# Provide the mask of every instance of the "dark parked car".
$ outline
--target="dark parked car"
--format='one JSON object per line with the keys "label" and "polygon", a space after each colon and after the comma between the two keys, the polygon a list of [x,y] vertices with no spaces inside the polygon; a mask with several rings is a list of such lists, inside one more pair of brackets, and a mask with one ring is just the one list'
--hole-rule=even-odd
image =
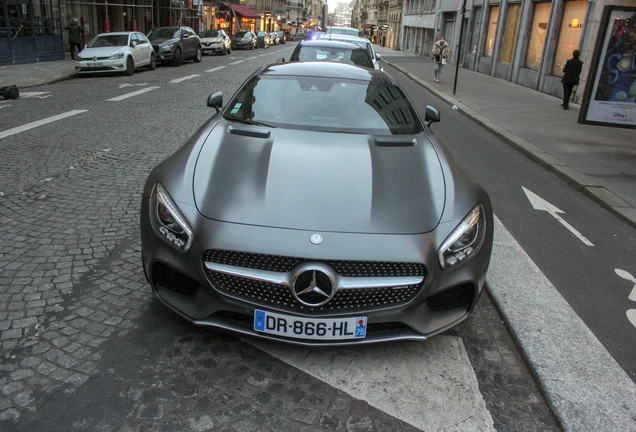
{"label": "dark parked car", "polygon": [[281,44],[285,44],[287,39],[285,33],[282,31],[277,31],[276,33],[278,36],[280,45]]}
{"label": "dark parked car", "polygon": [[224,55],[231,53],[232,47],[231,40],[223,30],[204,30],[200,35],[203,50],[203,54],[212,54],[214,53]]}
{"label": "dark parked car", "polygon": [[290,61],[325,61],[351,64],[365,67],[374,68],[374,64],[367,51],[359,45],[345,42],[322,40],[312,41],[301,41],[296,47],[290,58]]}
{"label": "dark parked car", "polygon": [[202,58],[202,48],[200,39],[190,27],[183,26],[179,27],[159,27],[154,29],[149,32],[148,37],[156,54],[157,62],[170,63],[175,66],[179,66],[182,60],[191,59],[196,62],[200,62]]}
{"label": "dark parked car", "polygon": [[271,38],[269,33],[262,31],[264,32],[258,32],[257,35],[257,47],[260,48],[269,48],[272,44]]}
{"label": "dark parked car", "polygon": [[232,39],[232,49],[257,49],[257,38],[255,33],[250,31],[240,31],[235,34]]}
{"label": "dark parked car", "polygon": [[264,65],[247,79],[225,106],[221,92],[208,97],[208,105],[218,110],[180,149],[149,173],[140,207],[143,270],[157,299],[197,326],[220,328],[247,335],[305,345],[368,343],[392,340],[424,340],[465,320],[474,308],[482,292],[492,248],[493,218],[489,195],[462,170],[428,127],[439,119],[438,111],[428,106],[424,123],[394,79],[386,72],[344,64],[299,62]]}

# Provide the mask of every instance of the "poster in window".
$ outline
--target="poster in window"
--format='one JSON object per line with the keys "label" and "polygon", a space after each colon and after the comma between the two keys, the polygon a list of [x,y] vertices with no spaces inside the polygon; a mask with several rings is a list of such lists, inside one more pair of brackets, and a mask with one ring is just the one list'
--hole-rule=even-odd
{"label": "poster in window", "polygon": [[601,24],[601,33],[594,54],[589,82],[594,84],[586,89],[582,108],[578,122],[600,124],[609,126],[630,127],[636,128],[636,8],[612,6],[606,6]]}

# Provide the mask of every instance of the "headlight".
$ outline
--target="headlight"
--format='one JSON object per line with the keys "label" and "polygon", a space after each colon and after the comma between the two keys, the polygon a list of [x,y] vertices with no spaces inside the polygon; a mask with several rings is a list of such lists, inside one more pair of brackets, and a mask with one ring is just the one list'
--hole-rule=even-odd
{"label": "headlight", "polygon": [[171,42],[172,43],[167,43],[159,46],[163,50],[171,50],[173,46],[173,43]]}
{"label": "headlight", "polygon": [[158,236],[172,246],[183,252],[187,252],[192,244],[193,238],[193,231],[186,219],[163,186],[158,182],[153,189],[151,200],[150,216],[152,225]]}
{"label": "headlight", "polygon": [[108,57],[112,60],[116,59],[120,59],[124,57],[124,54],[122,53],[116,53]]}
{"label": "headlight", "polygon": [[484,210],[481,204],[477,204],[445,240],[440,247],[438,251],[438,256],[441,268],[446,270],[458,265],[472,257],[479,249],[483,241],[485,232],[485,217]]}

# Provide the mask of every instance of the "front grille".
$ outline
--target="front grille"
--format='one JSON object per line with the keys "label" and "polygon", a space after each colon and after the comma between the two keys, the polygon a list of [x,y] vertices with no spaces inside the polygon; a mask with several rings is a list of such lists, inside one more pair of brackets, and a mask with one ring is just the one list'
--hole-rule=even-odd
{"label": "front grille", "polygon": [[441,292],[430,297],[426,300],[430,309],[434,311],[441,311],[453,309],[459,307],[469,307],[473,302],[475,291],[473,284],[464,284]]}
{"label": "front grille", "polygon": [[332,260],[313,260],[305,258],[290,257],[219,250],[209,250],[204,255],[204,261],[254,269],[278,272],[288,272],[301,263],[309,261],[316,262],[322,262],[332,267],[340,276],[349,277],[387,277],[410,276],[426,276],[426,270],[424,265],[417,263],[358,261]]}
{"label": "front grille", "polygon": [[[397,287],[382,287],[347,289],[340,289],[331,301],[321,307],[309,307],[297,302],[287,286],[224,273],[206,269],[206,273],[213,286],[221,292],[254,303],[293,311],[318,314],[328,312],[357,312],[406,304],[415,298],[419,292],[423,283]],[[285,273],[304,262],[322,262],[332,267],[340,276],[357,277],[425,276],[425,268],[422,264],[412,263],[320,260],[214,250],[205,252],[204,261],[246,268]]]}

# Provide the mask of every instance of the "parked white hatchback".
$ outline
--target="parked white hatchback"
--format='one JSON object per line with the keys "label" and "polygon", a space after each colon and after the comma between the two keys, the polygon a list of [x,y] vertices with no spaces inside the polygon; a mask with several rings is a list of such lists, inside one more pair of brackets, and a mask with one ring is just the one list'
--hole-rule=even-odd
{"label": "parked white hatchback", "polygon": [[139,32],[116,32],[99,34],[92,39],[81,52],[77,54],[75,63],[76,73],[94,73],[119,72],[132,75],[135,69],[141,67],[146,67],[150,70],[156,69],[156,56],[152,46],[144,34]]}

